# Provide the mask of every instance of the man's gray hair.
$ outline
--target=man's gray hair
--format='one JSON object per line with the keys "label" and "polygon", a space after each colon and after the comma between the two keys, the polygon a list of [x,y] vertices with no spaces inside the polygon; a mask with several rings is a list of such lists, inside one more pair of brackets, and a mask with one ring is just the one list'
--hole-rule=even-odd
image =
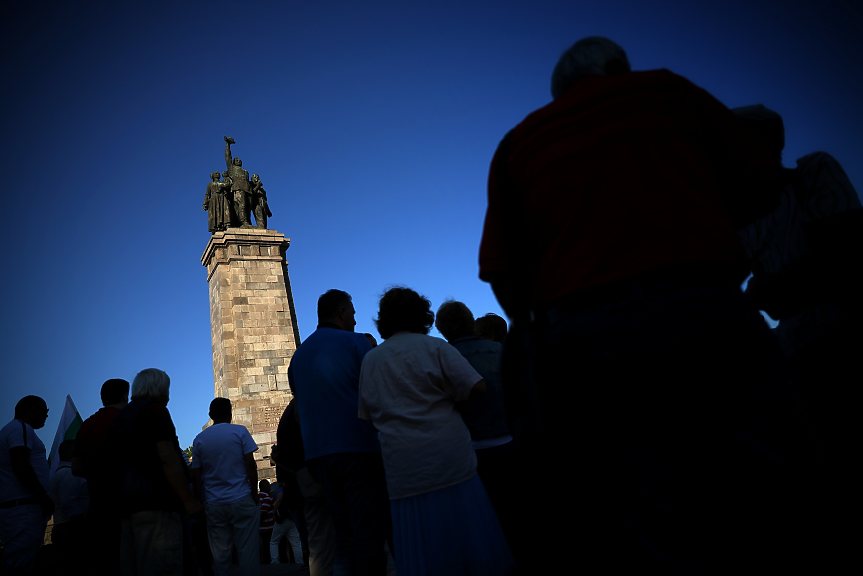
{"label": "man's gray hair", "polygon": [[170,378],[164,371],[153,368],[149,368],[139,372],[134,379],[131,388],[131,398],[134,400],[138,399],[162,401],[167,401],[169,397]]}
{"label": "man's gray hair", "polygon": [[573,44],[560,58],[553,71],[551,82],[551,92],[554,99],[558,98],[576,81],[586,76],[612,76],[631,71],[630,65],[625,51],[616,43],[604,37],[595,36],[582,39]]}

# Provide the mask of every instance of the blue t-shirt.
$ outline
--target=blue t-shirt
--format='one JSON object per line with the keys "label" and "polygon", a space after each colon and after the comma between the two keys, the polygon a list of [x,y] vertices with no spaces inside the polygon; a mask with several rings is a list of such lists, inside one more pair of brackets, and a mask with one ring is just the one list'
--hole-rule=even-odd
{"label": "blue t-shirt", "polygon": [[370,422],[358,418],[358,395],[359,375],[363,358],[372,347],[364,335],[328,327],[320,327],[306,339],[293,355],[288,372],[292,388],[296,397],[306,460],[331,454],[350,452],[381,452],[376,432]]}
{"label": "blue t-shirt", "polygon": [[202,468],[202,487],[204,503],[223,504],[235,502],[251,495],[245,462],[245,455],[255,452],[258,448],[245,426],[225,423],[218,423],[201,432],[193,441],[192,469]]}

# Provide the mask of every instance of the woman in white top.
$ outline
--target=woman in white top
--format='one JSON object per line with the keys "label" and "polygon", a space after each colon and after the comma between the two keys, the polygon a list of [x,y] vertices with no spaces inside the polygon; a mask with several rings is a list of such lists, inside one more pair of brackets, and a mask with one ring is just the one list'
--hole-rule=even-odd
{"label": "woman in white top", "polygon": [[476,474],[476,460],[469,432],[458,411],[458,405],[485,392],[485,383],[462,355],[445,341],[427,335],[434,319],[429,300],[407,288],[392,288],[382,296],[376,325],[385,342],[365,355],[361,370],[359,390],[359,416],[371,420],[379,432],[393,519],[395,559],[399,576],[428,575],[491,575],[510,574],[514,569],[514,563],[504,536],[480,479]]}

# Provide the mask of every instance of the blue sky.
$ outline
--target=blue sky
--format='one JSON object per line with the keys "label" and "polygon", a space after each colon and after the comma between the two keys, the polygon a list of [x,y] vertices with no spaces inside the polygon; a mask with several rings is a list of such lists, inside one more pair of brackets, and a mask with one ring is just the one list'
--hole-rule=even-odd
{"label": "blue sky", "polygon": [[2,303],[0,418],[11,419],[15,402],[24,394],[39,394],[52,411],[40,437],[50,446],[67,393],[85,418],[99,408],[100,383],[113,376],[132,380],[136,372],[149,366],[165,369],[172,378],[171,409],[183,447],[189,445],[206,420],[213,389],[207,283],[200,259],[209,237],[202,203],[209,173],[223,169],[224,134],[236,138],[234,151],[251,173],[259,173],[270,197],[271,227],[292,238],[288,259],[301,337],[314,331],[316,298],[333,286],[353,294],[359,331],[373,332],[377,298],[388,284],[407,285],[430,297],[435,308],[448,296],[465,301],[475,314],[500,311],[488,287],[477,279],[477,250],[483,221],[488,163],[501,136],[529,112],[549,102],[549,76],[558,56],[574,41],[588,35],[606,35],[625,47],[634,69],[667,68],[692,80],[730,107],[762,102],[783,115],[786,127],[785,165],[814,150],[825,150],[840,160],[858,192],[863,184],[863,42],[863,7],[851,0],[812,2],[676,2],[441,1],[429,2],[357,2],[21,3],[3,16],[9,30],[2,37],[4,198]]}

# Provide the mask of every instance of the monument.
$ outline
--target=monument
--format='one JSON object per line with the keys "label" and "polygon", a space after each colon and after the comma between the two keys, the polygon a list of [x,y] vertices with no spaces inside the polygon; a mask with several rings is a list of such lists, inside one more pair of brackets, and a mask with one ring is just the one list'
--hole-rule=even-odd
{"label": "monument", "polygon": [[267,228],[267,217],[271,216],[265,192],[257,173],[251,181],[239,158],[232,158],[230,147],[236,141],[225,136],[227,171],[219,182],[219,172],[213,172],[207,189],[203,208],[208,211],[208,229],[212,234],[200,261],[206,268],[209,288],[214,386],[215,397],[229,397],[233,406],[233,423],[245,425],[260,449],[255,455],[261,480],[275,478],[275,470],[268,461],[280,417],[291,398],[287,376],[289,362],[300,341],[287,266],[286,253],[291,241],[278,232]]}

